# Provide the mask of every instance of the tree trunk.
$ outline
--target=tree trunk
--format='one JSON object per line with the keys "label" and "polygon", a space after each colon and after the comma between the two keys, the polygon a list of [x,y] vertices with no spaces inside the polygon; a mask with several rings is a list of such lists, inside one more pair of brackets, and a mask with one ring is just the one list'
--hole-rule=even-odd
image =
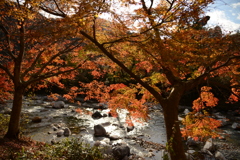
{"label": "tree trunk", "polygon": [[17,139],[19,138],[20,128],[20,118],[22,106],[22,102],[24,90],[24,87],[16,87],[14,93],[13,105],[11,115],[9,124],[8,129],[8,130],[5,136],[6,138]]}
{"label": "tree trunk", "polygon": [[172,100],[173,99],[168,99],[162,104],[164,115],[166,129],[167,137],[167,142],[168,140],[167,147],[166,145],[168,151],[170,154],[171,160],[186,160],[186,157],[183,145],[178,118],[178,109],[179,101],[178,99]]}

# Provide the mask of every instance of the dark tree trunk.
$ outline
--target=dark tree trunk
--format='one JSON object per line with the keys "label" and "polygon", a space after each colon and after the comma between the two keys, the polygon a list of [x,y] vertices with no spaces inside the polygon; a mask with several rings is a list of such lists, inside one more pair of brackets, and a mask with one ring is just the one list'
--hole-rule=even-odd
{"label": "dark tree trunk", "polygon": [[186,157],[183,145],[178,118],[178,100],[173,101],[169,100],[167,100],[166,103],[162,104],[164,115],[166,129],[167,137],[168,144],[167,145],[168,152],[170,153],[171,160],[186,160]]}
{"label": "dark tree trunk", "polygon": [[178,109],[180,100],[186,88],[184,84],[178,83],[180,84],[176,84],[169,95],[169,97],[162,101],[159,101],[162,106],[164,114],[165,123],[166,129],[168,145],[166,146],[171,158],[171,160],[186,160],[186,157],[182,140],[182,137],[179,124],[178,117]]}
{"label": "dark tree trunk", "polygon": [[14,93],[13,105],[11,115],[9,124],[7,133],[6,133],[5,137],[8,138],[13,139],[17,139],[19,138],[20,128],[20,118],[22,106],[22,101],[23,97],[24,89],[23,87],[16,87]]}

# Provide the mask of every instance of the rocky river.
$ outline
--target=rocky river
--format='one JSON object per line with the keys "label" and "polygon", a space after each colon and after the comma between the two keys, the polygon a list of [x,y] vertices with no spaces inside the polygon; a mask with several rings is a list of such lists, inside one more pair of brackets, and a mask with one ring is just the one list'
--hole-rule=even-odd
{"label": "rocky river", "polygon": [[[24,135],[30,136],[33,139],[39,141],[53,144],[59,142],[63,139],[68,138],[79,138],[92,145],[103,145],[110,148],[115,145],[120,144],[126,144],[130,149],[131,154],[143,159],[150,160],[161,160],[163,155],[166,142],[166,137],[164,121],[161,106],[159,105],[152,106],[150,115],[151,119],[147,122],[142,122],[142,123],[132,120],[133,126],[129,126],[125,123],[128,112],[124,110],[118,110],[118,117],[113,117],[109,115],[109,110],[106,104],[102,104],[95,102],[85,102],[81,99],[82,103],[80,105],[73,103],[67,103],[64,99],[60,99],[57,101],[51,101],[45,96],[35,96],[37,97],[26,98],[24,99],[22,112],[25,118],[25,123]],[[217,140],[213,143],[217,144],[219,149],[226,158],[230,160],[240,160],[239,149],[238,144],[239,146],[240,132],[237,130],[233,130],[230,125],[223,126],[225,135],[230,135],[222,140]],[[7,112],[6,108],[11,108],[12,103],[9,100],[4,106],[6,107],[4,112]],[[83,114],[75,111],[80,108]],[[98,134],[98,126],[102,127]]]}

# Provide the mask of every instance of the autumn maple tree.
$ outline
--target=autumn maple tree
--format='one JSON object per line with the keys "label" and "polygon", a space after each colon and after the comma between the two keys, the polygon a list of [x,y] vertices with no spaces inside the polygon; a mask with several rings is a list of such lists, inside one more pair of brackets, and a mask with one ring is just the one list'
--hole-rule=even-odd
{"label": "autumn maple tree", "polygon": [[[179,102],[183,94],[206,81],[214,77],[224,75],[232,79],[236,78],[238,73],[235,67],[239,65],[239,50],[231,48],[232,44],[232,40],[226,35],[224,35],[204,29],[204,25],[206,24],[210,17],[204,15],[204,9],[214,1],[212,0],[179,1],[175,0],[150,1],[140,0],[122,0],[117,1],[102,1],[96,9],[101,9],[103,4],[113,6],[104,10],[106,16],[111,17],[107,20],[101,19],[98,12],[94,12],[93,16],[79,20],[87,24],[88,28],[80,29],[79,33],[84,37],[88,44],[92,43],[96,46],[91,53],[97,55],[106,71],[119,72],[119,68],[129,75],[131,82],[134,81],[131,85],[117,84],[106,85],[105,83],[94,81],[88,85],[84,85],[89,98],[95,98],[108,103],[109,107],[113,111],[122,108],[130,110],[130,115],[147,119],[148,111],[148,107],[146,102],[155,102],[160,103],[163,109],[170,155],[172,160],[182,160],[186,159],[184,152],[178,118],[178,108]],[[46,12],[60,17],[63,19],[71,19],[74,15],[69,16],[63,12],[54,12],[45,8]],[[94,75],[101,75],[101,71],[95,71]],[[95,1],[89,1],[92,5]],[[112,62],[105,59],[109,58]]]}
{"label": "autumn maple tree", "polygon": [[28,88],[35,88],[39,89],[47,86],[48,82],[58,85],[58,87],[64,87],[60,80],[63,79],[73,79],[76,70],[82,67],[86,64],[86,58],[80,56],[80,52],[84,44],[82,39],[77,36],[76,30],[70,30],[67,28],[75,27],[75,29],[79,28],[85,24],[70,23],[66,20],[62,21],[61,19],[48,18],[43,13],[39,6],[52,6],[42,1],[17,1],[5,0],[0,2],[0,33],[1,37],[0,48],[0,81],[1,79],[0,86],[1,86],[0,93],[2,100],[9,98],[9,96],[13,95],[13,105],[8,130],[5,137],[10,138],[18,138],[20,117],[22,105],[23,95]]}

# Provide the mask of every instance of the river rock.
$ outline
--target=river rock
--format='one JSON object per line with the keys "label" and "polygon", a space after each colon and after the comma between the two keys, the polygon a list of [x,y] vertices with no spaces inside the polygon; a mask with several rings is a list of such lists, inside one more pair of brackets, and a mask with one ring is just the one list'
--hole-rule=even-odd
{"label": "river rock", "polygon": [[232,124],[232,128],[235,130],[240,130],[240,123],[235,122]]}
{"label": "river rock", "polygon": [[52,107],[52,108],[57,109],[64,108],[65,104],[64,101],[55,101],[51,103]]}
{"label": "river rock", "polygon": [[71,135],[71,131],[67,126],[64,130],[64,134],[63,132],[64,136],[70,136]]}
{"label": "river rock", "polygon": [[213,140],[212,138],[209,138],[206,142],[203,148],[203,151],[207,151],[214,152],[216,150],[216,146],[214,145]]}
{"label": "river rock", "polygon": [[64,130],[58,130],[56,134],[57,134],[57,137],[60,137],[64,134]]}
{"label": "river rock", "polygon": [[34,123],[40,123],[42,120],[42,118],[37,116],[33,118],[32,121]]}
{"label": "river rock", "polygon": [[54,136],[53,139],[50,141],[52,145],[59,143],[58,142]]}
{"label": "river rock", "polygon": [[127,126],[127,132],[129,132],[133,130],[134,128],[134,126]]}
{"label": "river rock", "polygon": [[120,143],[122,144],[118,144],[114,146],[113,145],[112,151],[115,158],[115,159],[119,160],[123,160],[125,158],[130,156],[130,149],[126,144]]}
{"label": "river rock", "polygon": [[95,125],[94,128],[94,136],[99,137],[104,137],[108,136],[108,135],[105,129],[102,125],[98,124],[100,125]]}
{"label": "river rock", "polygon": [[93,119],[98,119],[103,117],[101,113],[97,111],[93,113],[92,116]]}
{"label": "river rock", "polygon": [[227,160],[221,152],[217,151],[215,153],[215,158],[218,160]]}
{"label": "river rock", "polygon": [[110,140],[116,140],[121,139],[121,137],[117,135],[109,135]]}

